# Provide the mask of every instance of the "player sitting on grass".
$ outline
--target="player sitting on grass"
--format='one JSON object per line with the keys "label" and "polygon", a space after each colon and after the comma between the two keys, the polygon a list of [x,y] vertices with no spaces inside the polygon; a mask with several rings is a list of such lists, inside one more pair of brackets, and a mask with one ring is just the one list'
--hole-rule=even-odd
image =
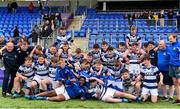
{"label": "player sitting on grass", "polygon": [[150,59],[151,61],[150,56],[151,55],[146,54],[144,58],[143,57],[143,62],[144,66],[141,68],[141,72],[139,76],[137,77],[137,81],[140,81],[141,78],[143,78],[143,84],[142,93],[143,101],[146,101],[149,95],[150,97],[151,95],[151,100],[154,104],[155,103],[157,102],[158,92],[158,87],[157,78],[159,74],[160,76],[160,80],[159,84],[162,85],[163,83],[163,76],[159,71],[157,67],[152,65]]}
{"label": "player sitting on grass", "polygon": [[[38,89],[42,90],[42,86],[41,81],[47,78],[48,78],[48,64],[47,60],[46,60],[44,55],[40,55],[38,56],[38,60],[34,65],[34,67],[35,75],[32,82],[31,83],[31,90],[36,93],[38,92],[35,92],[40,90]],[[27,97],[28,99],[28,96]]]}
{"label": "player sitting on grass", "polygon": [[26,85],[26,88],[25,95],[29,95],[30,93],[30,85],[32,80],[34,76],[34,72],[32,62],[32,58],[28,57],[25,58],[25,63],[19,67],[19,71],[18,69],[16,76],[14,80],[14,91],[15,89],[13,96],[13,98],[19,97],[21,92],[21,87],[22,89],[23,85]]}
{"label": "player sitting on grass", "polygon": [[48,74],[49,77],[41,81],[43,90],[46,91],[48,90],[48,87],[51,83],[52,87],[50,88],[55,89],[57,86],[57,82],[55,80],[56,74],[57,64],[57,60],[54,56],[51,60],[50,64],[48,68],[49,74],[48,72],[49,76]]}

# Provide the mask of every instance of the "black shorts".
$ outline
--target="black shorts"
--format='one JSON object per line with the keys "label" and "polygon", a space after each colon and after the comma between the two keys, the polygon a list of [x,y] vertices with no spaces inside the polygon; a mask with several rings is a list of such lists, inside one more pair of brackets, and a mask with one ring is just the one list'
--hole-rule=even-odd
{"label": "black shorts", "polygon": [[160,71],[163,75],[163,84],[166,85],[174,85],[172,78],[172,77],[169,76],[169,71]]}

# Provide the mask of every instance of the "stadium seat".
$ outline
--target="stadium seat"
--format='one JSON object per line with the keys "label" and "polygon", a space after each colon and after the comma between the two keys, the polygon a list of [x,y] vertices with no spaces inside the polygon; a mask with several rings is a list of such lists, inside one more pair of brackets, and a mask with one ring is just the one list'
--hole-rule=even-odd
{"label": "stadium seat", "polygon": [[79,35],[79,31],[74,31],[74,37],[78,37]]}

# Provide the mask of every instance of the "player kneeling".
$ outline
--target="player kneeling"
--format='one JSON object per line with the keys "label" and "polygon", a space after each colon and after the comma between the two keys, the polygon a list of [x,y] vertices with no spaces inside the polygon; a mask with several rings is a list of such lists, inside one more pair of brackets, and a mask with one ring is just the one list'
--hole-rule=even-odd
{"label": "player kneeling", "polygon": [[152,65],[151,66],[150,55],[147,54],[147,56],[146,54],[143,60],[144,65],[141,69],[141,73],[140,74],[137,78],[137,81],[140,81],[141,78],[143,78],[143,82],[142,95],[143,101],[146,101],[147,100],[149,95],[151,96],[151,100],[154,104],[155,103],[157,102],[158,92],[158,87],[157,78],[159,74],[160,76],[160,80],[159,84],[161,85],[163,84],[162,80],[163,82],[163,75],[159,72],[158,68]]}
{"label": "player kneeling", "polygon": [[32,80],[34,76],[34,74],[32,62],[32,58],[28,57],[25,58],[25,63],[19,67],[19,71],[18,69],[16,76],[14,80],[14,91],[15,89],[13,96],[13,98],[16,98],[20,96],[21,90],[24,84],[25,86],[26,84],[26,88],[25,95],[29,95],[30,93],[30,85]]}

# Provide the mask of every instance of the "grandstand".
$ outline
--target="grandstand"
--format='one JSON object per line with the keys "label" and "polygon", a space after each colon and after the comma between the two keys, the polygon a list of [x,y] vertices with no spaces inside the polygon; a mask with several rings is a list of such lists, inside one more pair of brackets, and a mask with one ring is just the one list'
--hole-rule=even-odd
{"label": "grandstand", "polygon": [[9,14],[7,13],[7,9],[3,7],[1,7],[0,10],[0,17],[1,15],[0,22],[0,29],[1,27],[0,35],[4,34],[6,37],[6,38],[10,36],[13,36],[13,28],[16,26],[20,27],[19,28],[19,32],[20,30],[21,35],[29,36],[32,30],[32,25],[33,25],[38,22],[40,22],[41,16],[40,17],[38,10],[37,12],[37,8],[35,9],[33,13],[28,13],[27,7],[19,7],[17,10],[16,14]]}
{"label": "grandstand", "polygon": [[[138,35],[141,36],[142,44],[149,41],[153,41],[157,44],[162,39],[166,41],[167,45],[169,45],[168,37],[170,33],[175,33],[179,42],[180,42],[180,29],[178,16],[180,16],[180,1],[176,0],[171,2],[167,0],[119,0],[71,0],[42,0],[43,6],[43,11],[39,10],[38,3],[36,0],[32,0],[35,6],[32,13],[29,13],[28,8],[29,1],[23,0],[17,1],[19,5],[16,12],[8,13],[7,6],[6,8],[8,2],[2,1],[0,3],[0,35],[5,37],[6,42],[8,42],[9,38],[13,38],[14,27],[17,26],[19,30],[20,37],[26,36],[32,46],[32,39],[30,36],[35,25],[37,25],[42,31],[45,23],[43,18],[45,14],[51,15],[56,13],[60,13],[62,21],[60,25],[67,29],[66,33],[72,37],[77,45],[82,48],[85,53],[92,49],[94,44],[98,44],[101,46],[102,41],[105,41],[113,47],[118,48],[119,42],[125,42],[127,34],[130,33],[130,27],[132,24],[136,26]],[[56,39],[59,34],[60,27],[56,27],[47,37],[38,36],[38,40],[37,44],[39,44],[44,47],[49,47],[55,43]],[[129,16],[149,12],[155,14],[159,14],[161,10],[164,10],[164,23],[162,27],[160,20],[141,18],[133,18],[133,21],[129,20]],[[169,6],[174,12],[173,18],[169,20],[168,18],[168,14]],[[2,84],[3,76],[3,70],[0,70],[0,87]],[[140,8],[138,8],[138,2],[135,1],[140,1],[140,5],[145,5]],[[161,6],[163,1],[166,5]],[[158,4],[154,5],[158,7],[153,7],[154,3]],[[147,4],[151,2],[153,4]],[[72,47],[74,53],[74,47]],[[132,6],[135,4],[136,6]],[[133,8],[137,7],[136,9]],[[116,4],[119,3],[119,5]],[[128,5],[126,6],[122,5]]]}

